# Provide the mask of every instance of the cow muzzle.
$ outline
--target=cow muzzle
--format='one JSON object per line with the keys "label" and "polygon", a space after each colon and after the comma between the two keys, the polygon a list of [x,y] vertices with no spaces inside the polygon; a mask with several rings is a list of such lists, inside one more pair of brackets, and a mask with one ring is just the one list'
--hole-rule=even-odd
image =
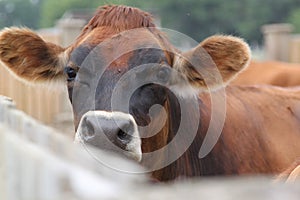
{"label": "cow muzzle", "polygon": [[142,158],[141,144],[141,140],[139,136],[137,125],[135,121],[131,115],[120,112],[93,111],[92,111],[89,111],[83,115],[79,124],[76,134],[75,139],[75,143],[79,143],[88,144],[104,150],[112,151],[140,162]]}

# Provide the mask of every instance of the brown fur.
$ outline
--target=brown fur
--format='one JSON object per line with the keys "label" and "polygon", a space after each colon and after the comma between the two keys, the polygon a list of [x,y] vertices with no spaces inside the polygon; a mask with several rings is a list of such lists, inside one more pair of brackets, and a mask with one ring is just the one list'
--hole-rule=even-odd
{"label": "brown fur", "polygon": [[256,61],[252,60],[250,63],[249,67],[237,76],[231,83],[233,85],[245,85],[262,84],[266,84],[285,87],[294,86],[300,86],[300,65],[298,64],[287,63],[275,61]]}
{"label": "brown fur", "polygon": [[[251,86],[245,87],[229,86],[226,90],[227,96],[226,115],[225,124],[221,136],[212,151],[203,159],[198,159],[198,153],[209,124],[211,115],[211,104],[209,94],[204,93],[199,96],[201,101],[199,109],[201,113],[201,118],[198,133],[193,143],[189,148],[178,160],[167,167],[152,174],[159,180],[171,180],[185,176],[230,175],[243,174],[241,175],[266,174],[279,174],[289,167],[296,159],[300,157],[300,112],[299,108],[300,104],[300,91],[295,89],[283,89],[269,86],[261,87]],[[193,120],[193,112],[191,109],[191,118],[186,120]],[[169,135],[175,134],[169,132]]]}
{"label": "brown fur", "polygon": [[1,61],[13,72],[17,75],[28,81],[38,82],[42,82],[51,79],[63,79],[63,70],[60,59],[58,58],[59,54],[63,53],[64,49],[54,44],[45,42],[36,34],[28,29],[11,28],[7,28],[0,32],[0,53]]}
{"label": "brown fur", "polygon": [[[177,63],[179,71],[185,73],[191,83],[197,87],[206,87],[208,83],[210,86],[217,87],[219,86],[220,82],[216,80],[216,73],[219,73],[221,76],[221,82],[223,80],[224,83],[228,83],[236,75],[246,68],[250,59],[250,51],[249,47],[242,39],[230,36],[217,35],[208,38],[202,42],[195,48],[187,52],[183,53],[183,57],[177,59]],[[201,75],[195,71],[193,65],[197,65],[196,67],[201,70]],[[205,78],[204,80],[203,75]]]}
{"label": "brown fur", "polygon": [[101,27],[110,27],[115,33],[136,28],[147,27],[155,27],[152,17],[149,13],[144,12],[139,9],[125,6],[118,6],[106,5],[108,6],[103,6],[98,9],[94,16],[84,28],[82,32],[76,41],[81,41],[89,33],[96,28]]}
{"label": "brown fur", "polygon": [[[166,53],[169,62],[171,63],[173,58],[172,54],[168,53],[168,51],[172,52],[176,51],[171,45],[167,39],[166,35],[157,29],[154,23],[152,15],[137,8],[130,7],[118,5],[119,6],[109,5],[99,7],[94,16],[84,28],[81,33],[73,44],[69,48],[69,52],[70,52],[79,45],[83,43],[87,43],[92,46],[95,46],[104,41],[108,38],[117,37],[119,33],[128,31],[134,29],[138,29],[142,33],[146,31],[140,29],[146,29],[151,32],[158,39],[161,46]],[[132,45],[132,41],[123,41],[123,46],[128,46]],[[143,38],[141,36],[136,42],[142,43]],[[132,34],[133,32],[128,33]]]}
{"label": "brown fur", "polygon": [[230,36],[214,36],[205,40],[200,44],[207,52],[212,58],[215,63],[218,67],[223,78],[224,82],[226,82],[230,80],[234,77],[233,74],[235,75],[248,66],[248,63],[250,59],[251,53],[249,47],[242,39]]}

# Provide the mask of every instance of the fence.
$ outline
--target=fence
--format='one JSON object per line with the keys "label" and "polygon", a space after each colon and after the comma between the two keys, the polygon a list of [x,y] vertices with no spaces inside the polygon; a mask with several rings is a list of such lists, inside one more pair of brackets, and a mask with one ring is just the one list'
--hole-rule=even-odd
{"label": "fence", "polygon": [[[50,128],[40,124],[32,118],[20,111],[16,109],[14,103],[7,99],[0,96],[0,193],[0,199],[11,200],[23,200],[47,199],[51,200],[58,199],[94,199],[95,196],[98,199],[107,199],[116,196],[116,190],[121,193],[134,183],[138,184],[144,180],[142,176],[138,177],[120,173],[98,163],[79,146],[75,146],[70,139],[59,134]],[[129,162],[107,154],[109,159],[116,159],[122,165],[128,165],[134,169],[135,165]]]}
{"label": "fence", "polygon": [[18,108],[29,114],[35,118],[40,120],[46,123],[51,123],[56,115],[60,113],[62,109],[60,103],[62,100],[64,92],[60,91],[52,90],[46,88],[40,87],[36,87],[24,84],[24,83],[18,80],[13,76],[2,66],[0,66],[0,94],[11,97],[13,99],[17,102]]}
{"label": "fence", "polygon": [[[99,200],[112,199],[116,200],[165,199],[210,199],[214,200],[221,199],[245,199],[272,199],[277,200],[281,199],[298,200],[300,196],[300,181],[290,185],[280,183],[274,184],[270,178],[266,177],[246,178],[248,177],[225,179],[214,178],[210,179],[204,178],[183,183],[167,184],[149,184],[146,180],[144,175],[131,175],[113,170],[97,162],[84,150],[79,146],[74,145],[70,139],[58,133],[50,128],[40,124],[32,118],[28,116],[21,111],[16,109],[14,103],[9,99],[0,96],[0,200],[61,200],[65,199],[72,200]],[[140,168],[135,164],[105,152],[100,152],[109,160],[117,163],[121,166],[126,166],[133,171]]]}
{"label": "fence", "polygon": [[271,60],[277,60],[287,62],[300,63],[300,35],[298,34],[292,34],[293,28],[294,27],[290,24],[267,24],[262,27],[262,32],[264,36],[264,43],[265,53],[266,59]]}

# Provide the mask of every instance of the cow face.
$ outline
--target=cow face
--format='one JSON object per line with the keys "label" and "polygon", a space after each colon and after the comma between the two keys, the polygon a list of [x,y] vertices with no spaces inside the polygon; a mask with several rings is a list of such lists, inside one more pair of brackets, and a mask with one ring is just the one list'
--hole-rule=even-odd
{"label": "cow face", "polygon": [[[143,145],[147,143],[147,138],[155,127],[159,127],[156,143],[166,143],[163,135],[168,134],[168,113],[172,108],[168,108],[168,99],[171,92],[180,94],[182,98],[207,90],[208,86],[215,89],[227,83],[246,66],[250,58],[250,53],[248,45],[238,38],[230,36],[214,36],[207,39],[190,51],[182,53],[170,45],[164,35],[155,28],[148,14],[134,8],[114,6],[101,9],[85,28],[75,43],[66,49],[46,42],[29,30],[13,28],[2,31],[0,35],[0,57],[3,63],[15,74],[24,80],[31,82],[43,82],[51,80],[63,80],[67,82],[69,94],[73,107],[76,130],[76,140],[110,150],[123,153],[137,160],[141,160],[141,140],[139,135],[144,136]],[[114,9],[118,11],[118,17],[113,18],[114,20],[105,19],[113,13]],[[216,81],[215,74],[216,69],[223,79],[222,83]]]}
{"label": "cow face", "polygon": [[[148,126],[152,120],[149,114],[150,108],[154,105],[164,105],[167,98],[167,88],[159,85],[168,81],[171,71],[169,54],[162,48],[157,40],[151,32],[147,29],[140,28],[134,31],[126,31],[119,34],[110,35],[109,27],[96,29],[89,34],[85,39],[75,46],[70,54],[70,58],[65,68],[65,72],[67,76],[69,96],[73,106],[75,126],[78,127],[76,139],[80,139],[84,142],[103,147],[103,141],[100,145],[97,141],[100,141],[99,136],[107,136],[112,143],[110,150],[115,149],[115,144],[127,153],[129,146],[132,146],[131,141],[141,146],[140,142],[136,141],[139,136],[136,126]],[[94,122],[88,123],[90,116],[86,116],[87,111],[95,111]],[[155,117],[160,119],[160,110],[156,110]],[[123,112],[128,115],[123,115],[122,120],[119,119]],[[132,37],[138,38],[136,40],[127,40]],[[94,113],[89,112],[91,116]]]}

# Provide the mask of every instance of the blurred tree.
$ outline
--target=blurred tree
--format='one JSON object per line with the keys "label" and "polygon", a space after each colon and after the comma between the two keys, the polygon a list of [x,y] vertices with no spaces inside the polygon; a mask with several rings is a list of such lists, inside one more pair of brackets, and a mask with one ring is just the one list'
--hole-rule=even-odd
{"label": "blurred tree", "polygon": [[300,33],[300,8],[293,10],[290,14],[288,19],[288,23],[289,21],[295,28],[295,32]]}
{"label": "blurred tree", "polygon": [[219,33],[236,35],[245,38],[250,42],[261,42],[262,38],[260,27],[267,23],[280,23],[289,21],[299,27],[299,8],[300,10],[299,0],[226,0],[168,0],[152,1],[130,0],[89,0],[85,1],[81,0],[0,0],[0,27],[15,25],[21,25],[33,28],[48,27],[53,26],[58,19],[69,9],[80,9],[85,8],[96,9],[98,6],[106,4],[121,4],[133,6],[152,12],[160,17],[162,26],[182,32],[199,41],[210,35]]}
{"label": "blurred tree", "polygon": [[179,31],[187,34],[197,40],[201,40],[208,36],[216,33],[237,35],[246,38],[250,42],[262,42],[262,35],[260,29],[261,26],[267,23],[279,23],[286,22],[289,14],[293,10],[297,7],[299,7],[299,0],[231,0],[226,1],[220,0],[188,0],[184,1],[178,0],[164,0],[159,8],[162,19],[162,25]]}

